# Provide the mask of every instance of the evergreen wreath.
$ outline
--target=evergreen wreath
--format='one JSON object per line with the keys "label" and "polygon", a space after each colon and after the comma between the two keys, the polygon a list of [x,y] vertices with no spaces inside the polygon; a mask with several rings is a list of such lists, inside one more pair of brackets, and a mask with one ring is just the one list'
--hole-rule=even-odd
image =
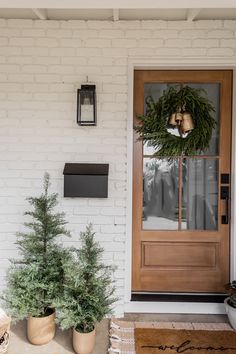
{"label": "evergreen wreath", "polygon": [[[141,124],[134,127],[135,131],[139,134],[139,140],[146,142],[156,150],[153,156],[161,158],[166,158],[170,160],[176,157],[193,155],[206,150],[209,146],[213,130],[216,126],[216,122],[212,116],[212,114],[215,110],[211,102],[206,98],[201,95],[204,89],[197,89],[187,86],[182,87],[177,86],[173,86],[166,90],[156,103],[150,95],[146,100],[147,107],[146,114],[137,116]],[[194,128],[187,136],[176,136],[169,132],[167,128],[174,128],[169,124],[169,120],[172,114],[180,111],[180,109],[191,114],[193,120]]]}

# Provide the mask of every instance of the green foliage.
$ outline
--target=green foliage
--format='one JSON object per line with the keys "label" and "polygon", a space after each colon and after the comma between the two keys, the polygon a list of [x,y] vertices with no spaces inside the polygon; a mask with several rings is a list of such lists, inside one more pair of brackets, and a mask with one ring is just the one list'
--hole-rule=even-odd
{"label": "green foliage", "polygon": [[[214,108],[207,98],[203,97],[201,93],[203,90],[192,88],[188,86],[185,86],[180,89],[177,87],[171,87],[167,90],[164,93],[156,103],[150,96],[147,101],[147,110],[146,115],[138,116],[141,124],[134,127],[139,136],[140,139],[149,144],[147,145],[154,147],[155,151],[154,156],[161,158],[167,158],[171,159],[183,155],[193,155],[202,152],[208,148],[212,134],[212,132],[216,125],[214,118],[211,115],[214,110]],[[177,112],[179,107],[185,107],[185,111],[190,113],[193,118],[195,128],[185,138],[171,134],[167,129],[168,127],[168,120],[172,113]]]}
{"label": "green foliage", "polygon": [[29,231],[24,233],[17,234],[17,243],[21,256],[21,260],[11,260],[12,264],[8,270],[7,283],[7,288],[3,297],[14,321],[30,316],[43,317],[53,305],[55,297],[63,292],[63,263],[70,255],[68,251],[62,248],[56,241],[59,236],[64,235],[70,236],[64,225],[66,224],[63,213],[53,213],[53,209],[57,204],[57,194],[49,194],[48,191],[50,184],[50,178],[47,172],[44,177],[44,191],[42,196],[27,198],[34,210],[24,213],[32,218],[32,222],[25,222],[24,224]]}
{"label": "green foliage", "polygon": [[58,298],[57,305],[57,318],[61,328],[66,329],[73,327],[80,332],[86,333],[92,331],[96,322],[101,321],[106,315],[111,313],[112,309],[112,305],[117,299],[114,295],[115,288],[111,277],[114,267],[106,265],[101,260],[103,250],[94,239],[94,234],[91,223],[81,235],[82,246],[79,250],[73,249],[74,255],[73,261],[70,257],[64,263],[65,278],[64,283],[64,294],[63,298]]}

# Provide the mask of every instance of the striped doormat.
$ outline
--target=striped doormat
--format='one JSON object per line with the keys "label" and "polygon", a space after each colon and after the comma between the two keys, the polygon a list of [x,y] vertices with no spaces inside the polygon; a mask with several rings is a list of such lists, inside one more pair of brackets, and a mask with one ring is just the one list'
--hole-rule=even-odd
{"label": "striped doormat", "polygon": [[201,323],[179,322],[140,322],[119,320],[112,318],[110,324],[110,331],[109,335],[110,337],[110,343],[109,354],[136,354],[135,349],[135,338],[134,334],[135,328],[141,328],[164,329],[174,329],[197,330],[220,331],[233,331],[229,324],[225,323]]}

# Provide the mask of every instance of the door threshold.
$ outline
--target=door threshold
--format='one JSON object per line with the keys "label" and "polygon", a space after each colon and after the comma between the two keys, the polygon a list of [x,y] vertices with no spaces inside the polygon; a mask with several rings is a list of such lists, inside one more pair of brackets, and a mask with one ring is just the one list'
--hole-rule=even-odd
{"label": "door threshold", "polygon": [[223,303],[225,299],[228,295],[224,293],[171,293],[157,292],[153,293],[147,292],[132,292],[131,295],[131,301],[148,302],[184,302],[207,303]]}

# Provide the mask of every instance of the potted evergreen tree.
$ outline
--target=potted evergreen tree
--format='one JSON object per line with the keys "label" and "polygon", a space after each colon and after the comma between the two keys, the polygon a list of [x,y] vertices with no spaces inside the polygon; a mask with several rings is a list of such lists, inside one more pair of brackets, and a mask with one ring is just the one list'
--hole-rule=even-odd
{"label": "potted evergreen tree", "polygon": [[29,341],[33,344],[44,344],[50,341],[54,337],[55,331],[55,319],[54,303],[55,297],[63,292],[63,263],[70,255],[69,251],[65,249],[56,242],[57,238],[62,235],[70,236],[64,225],[66,224],[63,213],[53,213],[53,209],[57,204],[57,194],[49,194],[50,178],[47,172],[44,177],[44,192],[38,197],[34,197],[28,198],[29,204],[33,207],[31,211],[26,212],[25,215],[29,216],[32,220],[24,223],[27,231],[17,234],[17,244],[22,257],[18,260],[12,260],[11,265],[8,271],[7,282],[7,288],[3,296],[10,314],[11,314],[13,321],[21,320],[27,317],[27,333]]}
{"label": "potted evergreen tree", "polygon": [[74,255],[74,259],[68,257],[64,263],[64,293],[63,297],[58,299],[57,306],[57,320],[63,330],[73,328],[73,346],[76,353],[83,354],[91,353],[95,344],[95,324],[103,319],[107,315],[111,313],[112,309],[112,305],[117,299],[114,295],[115,288],[113,284],[112,275],[114,267],[109,265],[105,265],[102,261],[103,250],[94,239],[95,234],[92,230],[92,224],[86,227],[86,231],[81,233],[81,247],[79,250],[73,249]]}

